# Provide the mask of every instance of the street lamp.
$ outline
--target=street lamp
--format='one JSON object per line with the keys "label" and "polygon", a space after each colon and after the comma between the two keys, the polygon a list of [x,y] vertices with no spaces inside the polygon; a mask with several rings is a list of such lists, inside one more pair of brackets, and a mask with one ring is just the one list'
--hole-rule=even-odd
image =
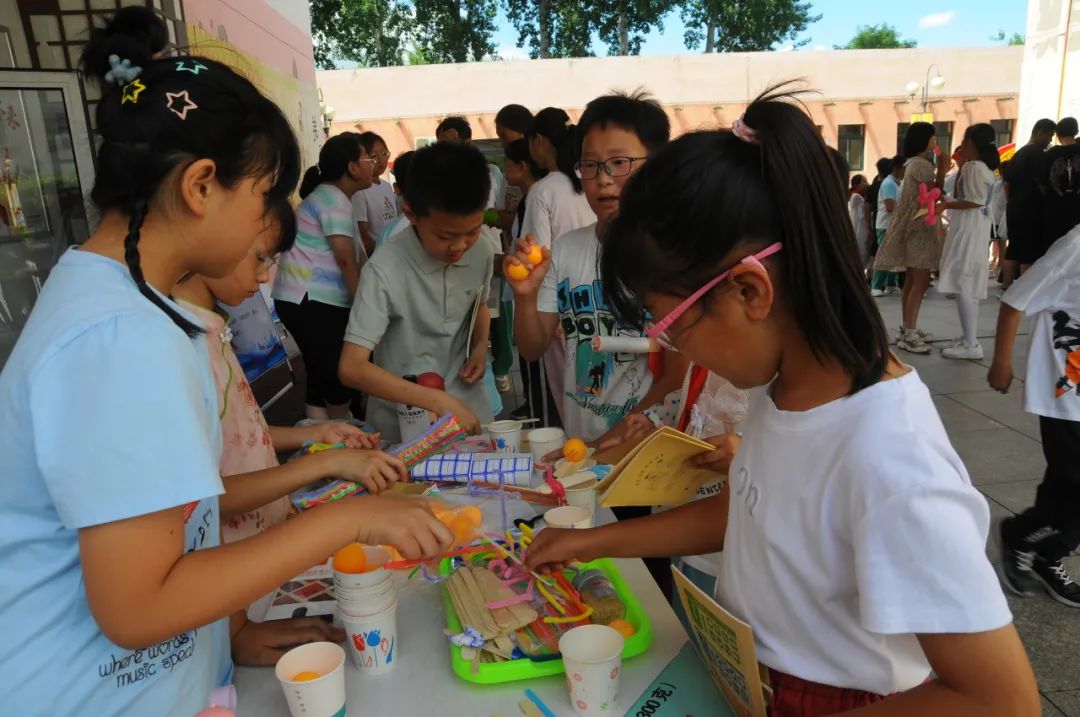
{"label": "street lamp", "polygon": [[[925,80],[921,87],[922,92],[921,97],[922,113],[926,115],[929,102],[929,93],[930,89],[939,90],[945,85],[945,80],[936,64],[932,64],[927,68]],[[920,89],[920,84],[913,80],[906,85],[906,91],[912,101]],[[931,79],[930,72],[935,70],[935,76]]]}

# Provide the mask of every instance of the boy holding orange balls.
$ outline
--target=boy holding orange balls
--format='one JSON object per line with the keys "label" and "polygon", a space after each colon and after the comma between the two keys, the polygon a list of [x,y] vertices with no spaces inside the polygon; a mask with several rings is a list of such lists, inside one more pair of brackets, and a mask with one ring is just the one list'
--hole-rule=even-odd
{"label": "boy holding orange balls", "polygon": [[687,364],[675,354],[665,356],[663,376],[656,377],[650,372],[648,354],[594,352],[590,342],[594,336],[643,336],[640,329],[620,324],[608,309],[597,269],[603,234],[618,210],[622,187],[651,154],[667,143],[670,132],[669,120],[660,106],[644,94],[625,95],[616,93],[590,101],[577,128],[583,144],[576,169],[589,205],[598,218],[597,223],[571,232],[553,242],[551,250],[541,248],[530,237],[518,241],[516,254],[504,260],[504,273],[515,295],[515,333],[520,354],[528,361],[542,357],[561,327],[566,353],[563,396],[559,397],[566,434],[594,443],[606,434],[621,435],[626,417],[661,402],[668,393],[679,389]]}

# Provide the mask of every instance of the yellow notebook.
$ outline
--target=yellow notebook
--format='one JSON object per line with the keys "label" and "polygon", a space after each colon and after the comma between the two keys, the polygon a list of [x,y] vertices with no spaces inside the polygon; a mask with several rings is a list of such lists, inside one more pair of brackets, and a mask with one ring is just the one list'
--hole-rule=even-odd
{"label": "yellow notebook", "polygon": [[688,466],[686,462],[689,458],[716,449],[710,444],[665,426],[635,444],[624,444],[594,456],[597,462],[614,464],[613,470],[597,487],[600,504],[606,507],[637,506],[663,506],[680,504],[691,498],[702,484],[718,475],[713,470]]}

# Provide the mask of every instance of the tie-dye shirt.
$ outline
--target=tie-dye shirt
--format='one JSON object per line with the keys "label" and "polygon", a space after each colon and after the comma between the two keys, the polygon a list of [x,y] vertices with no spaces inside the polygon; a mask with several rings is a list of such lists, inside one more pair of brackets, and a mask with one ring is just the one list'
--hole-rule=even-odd
{"label": "tie-dye shirt", "polygon": [[[281,257],[272,295],[274,299],[300,304],[306,294],[313,301],[343,307],[351,306],[353,297],[349,295],[341,272],[337,264],[327,238],[336,235],[352,237],[355,245],[360,246],[358,231],[350,199],[336,186],[324,183],[320,185],[308,195],[296,210],[297,236],[295,245]],[[362,254],[361,265],[367,257]]]}

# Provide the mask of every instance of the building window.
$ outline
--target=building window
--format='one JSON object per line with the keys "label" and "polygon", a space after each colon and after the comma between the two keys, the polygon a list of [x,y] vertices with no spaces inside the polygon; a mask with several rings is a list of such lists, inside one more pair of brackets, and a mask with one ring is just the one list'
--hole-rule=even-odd
{"label": "building window", "polygon": [[[951,155],[953,142],[953,122],[934,122],[935,134],[937,139],[937,143],[943,154]],[[904,142],[906,135],[911,123],[905,122],[897,123],[897,135],[896,150],[898,155],[904,156]]]}
{"label": "building window", "polygon": [[852,171],[862,171],[864,162],[864,125],[838,125],[838,149],[844,157]]}
{"label": "building window", "polygon": [[1013,135],[1015,120],[1011,119],[997,119],[990,122],[996,133],[996,143],[999,148],[1013,142]]}
{"label": "building window", "polygon": [[951,156],[953,145],[953,122],[934,122],[935,134],[938,146],[946,157]]}

